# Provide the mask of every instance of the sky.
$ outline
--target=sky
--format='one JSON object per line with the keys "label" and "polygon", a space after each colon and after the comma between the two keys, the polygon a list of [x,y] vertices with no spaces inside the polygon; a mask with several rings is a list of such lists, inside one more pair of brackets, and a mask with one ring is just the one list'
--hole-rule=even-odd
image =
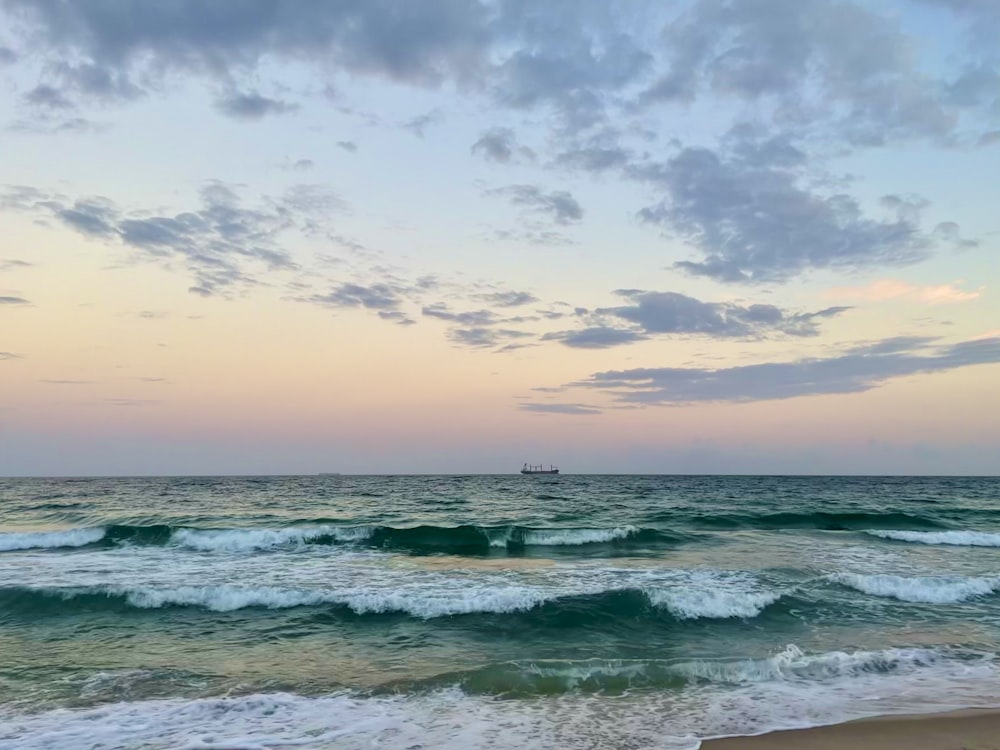
{"label": "sky", "polygon": [[998,474],[1000,463],[1000,4],[993,0],[341,0],[0,0],[0,475],[396,473],[508,473],[527,463],[558,464],[565,473]]}

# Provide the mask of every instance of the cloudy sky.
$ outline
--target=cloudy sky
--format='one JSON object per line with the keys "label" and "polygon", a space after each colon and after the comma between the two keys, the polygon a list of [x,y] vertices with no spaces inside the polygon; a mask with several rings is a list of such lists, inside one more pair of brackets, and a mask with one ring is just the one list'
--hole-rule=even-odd
{"label": "cloudy sky", "polygon": [[524,461],[558,463],[566,472],[997,473],[1000,462],[1000,4],[993,0],[422,0],[0,0],[0,474],[510,472]]}

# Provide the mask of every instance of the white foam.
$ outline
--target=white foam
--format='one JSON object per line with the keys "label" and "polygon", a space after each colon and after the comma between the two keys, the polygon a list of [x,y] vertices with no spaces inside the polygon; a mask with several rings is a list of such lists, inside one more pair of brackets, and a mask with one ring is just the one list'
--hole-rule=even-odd
{"label": "white foam", "polygon": [[91,708],[0,715],[0,750],[105,749],[109,748],[268,750],[293,747],[309,750],[342,750],[368,747],[395,750],[426,746],[446,750],[540,750],[556,747],[574,750],[598,747],[628,747],[667,750],[696,750],[703,739],[829,724],[870,716],[1000,706],[1000,672],[994,654],[951,655],[930,650],[901,650],[807,655],[792,645],[768,659],[737,663],[693,662],[675,668],[698,681],[679,690],[641,691],[616,697],[577,693],[506,700],[468,695],[455,688],[422,694],[367,697],[346,693],[312,697],[281,693],[222,698],[150,700],[107,704]]}
{"label": "white foam", "polygon": [[524,534],[524,544],[530,546],[571,546],[610,542],[615,540],[627,538],[638,533],[639,527],[628,525],[614,528],[541,529],[528,530]]}
{"label": "white foam", "polygon": [[171,536],[171,541],[174,545],[201,551],[235,553],[259,551],[292,545],[301,545],[322,537],[331,537],[339,541],[361,541],[370,537],[374,531],[369,527],[308,526],[310,527],[290,527],[275,529],[226,529],[216,530],[194,529],[177,529]]}
{"label": "white foam", "polygon": [[1000,547],[1000,533],[955,530],[947,531],[918,531],[896,530],[867,530],[865,533],[879,538],[932,545],[972,546],[977,547]]}
{"label": "white foam", "polygon": [[43,548],[76,547],[84,546],[98,541],[105,536],[105,528],[77,528],[61,531],[35,532],[14,532],[0,533],[0,551],[10,551]]}
{"label": "white foam", "polygon": [[740,573],[717,573],[709,571],[694,571],[683,579],[666,587],[644,588],[645,593],[653,605],[665,608],[680,619],[703,619],[750,618],[758,615],[768,606],[778,601],[783,595],[782,591],[764,589],[756,578]]}
{"label": "white foam", "polygon": [[460,588],[426,590],[422,592],[344,589],[293,589],[257,586],[214,585],[210,586],[183,586],[164,588],[141,587],[132,589],[99,588],[66,593],[71,596],[75,593],[106,593],[124,596],[131,605],[142,608],[158,608],[170,605],[196,606],[215,611],[231,611],[248,607],[281,608],[328,604],[344,605],[359,614],[400,612],[424,619],[471,613],[508,613],[527,610],[555,597],[554,593],[522,586],[495,587],[475,586]]}
{"label": "white foam", "polygon": [[906,602],[939,604],[956,603],[990,594],[1000,589],[1000,577],[930,576],[905,576],[882,574],[837,573],[829,576],[830,580],[874,596],[892,598]]}

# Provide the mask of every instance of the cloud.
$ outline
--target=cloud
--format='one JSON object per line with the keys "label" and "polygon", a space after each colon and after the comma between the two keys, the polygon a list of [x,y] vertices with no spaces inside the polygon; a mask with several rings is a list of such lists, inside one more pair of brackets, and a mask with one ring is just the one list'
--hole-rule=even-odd
{"label": "cloud", "polygon": [[555,231],[531,228],[518,230],[496,230],[489,236],[497,241],[540,246],[562,246],[575,244],[573,240],[559,232]]}
{"label": "cloud", "polygon": [[22,359],[21,355],[16,354],[11,352],[6,352],[0,351],[0,361],[16,359]]}
{"label": "cloud", "polygon": [[25,94],[24,97],[25,101],[34,106],[45,107],[52,109],[73,109],[74,105],[61,91],[51,86],[40,84]]}
{"label": "cloud", "polygon": [[248,76],[266,57],[290,61],[319,61],[333,74],[342,71],[361,76],[376,75],[411,84],[434,85],[447,78],[458,79],[472,75],[483,63],[487,9],[481,4],[434,0],[417,7],[408,3],[362,4],[304,3],[288,14],[267,0],[256,0],[214,8],[201,3],[170,3],[106,4],[89,0],[69,4],[55,0],[5,0],[4,5],[36,39],[39,53],[47,58],[52,81],[82,94],[107,98],[133,98],[147,93],[170,73],[195,74],[226,83]]}
{"label": "cloud", "polygon": [[978,299],[984,291],[984,287],[969,291],[959,288],[960,282],[938,285],[916,285],[905,281],[893,279],[881,279],[862,286],[838,287],[826,291],[825,296],[834,299],[857,299],[874,302],[903,298],[931,304],[959,303]]}
{"label": "cloud", "polygon": [[[729,302],[706,302],[675,292],[655,292],[639,290],[619,290],[615,293],[625,298],[630,304],[616,307],[598,308],[591,313],[585,311],[580,314],[593,324],[583,329],[548,333],[543,336],[543,340],[554,340],[574,348],[607,348],[645,340],[655,335],[699,335],[717,338],[765,338],[777,335],[803,337],[819,335],[819,321],[842,314],[851,308],[842,306],[830,307],[815,312],[792,313],[770,304],[741,305]],[[629,325],[625,327],[610,324],[609,318],[624,321]]]}
{"label": "cloud", "polygon": [[168,264],[179,261],[195,279],[190,291],[205,296],[223,293],[229,287],[259,283],[250,272],[250,264],[259,264],[272,271],[296,269],[296,265],[278,243],[279,235],[289,230],[314,231],[329,213],[340,209],[341,201],[320,187],[307,185],[294,186],[279,198],[265,200],[259,208],[248,208],[232,188],[220,182],[210,182],[200,192],[200,208],[169,215],[158,215],[148,211],[128,210],[103,197],[81,198],[71,203],[58,195],[47,195],[30,188],[13,188],[0,198],[2,205],[52,216],[62,224],[92,239],[119,243],[138,252],[141,260],[155,260]]}
{"label": "cloud", "polygon": [[518,405],[521,410],[544,414],[592,415],[601,414],[601,409],[583,404],[569,403],[523,403]]}
{"label": "cloud", "polygon": [[0,296],[0,306],[7,305],[26,305],[31,304],[25,299],[20,297],[10,296]]}
{"label": "cloud", "polygon": [[219,99],[216,103],[217,109],[225,115],[235,119],[248,120],[259,120],[267,116],[284,114],[296,110],[297,106],[293,104],[264,96],[254,91],[246,92],[233,92]]}
{"label": "cloud", "polygon": [[118,398],[106,398],[103,402],[109,405],[117,407],[141,407],[158,405],[162,403],[162,400],[150,399]]}
{"label": "cloud", "polygon": [[442,120],[442,114],[439,110],[435,110],[416,117],[406,122],[402,126],[403,128],[410,131],[419,138],[423,138],[427,129],[431,126],[438,123]]}
{"label": "cloud", "polygon": [[6,271],[18,268],[26,268],[31,267],[35,264],[22,260],[16,259],[5,259],[0,261],[0,271]]}
{"label": "cloud", "polygon": [[[524,331],[483,327],[474,327],[472,328],[456,328],[449,331],[448,336],[451,341],[459,345],[474,348],[490,348],[497,347],[508,342],[531,337],[535,335]],[[512,348],[508,344],[504,349]]]}
{"label": "cloud", "polygon": [[706,148],[685,148],[665,163],[646,166],[636,175],[664,190],[667,198],[638,212],[642,221],[663,227],[670,234],[685,240],[702,255],[702,260],[675,262],[675,268],[724,282],[778,282],[813,269],[852,269],[878,265],[905,265],[927,257],[933,242],[919,228],[920,203],[889,195],[883,203],[888,219],[867,218],[857,200],[845,194],[820,194],[804,184],[800,171],[793,166],[776,165],[773,159],[762,165],[752,150],[749,155],[745,152],[720,153]]}
{"label": "cloud", "polygon": [[833,307],[811,313],[790,314],[773,305],[755,304],[744,306],[733,303],[704,302],[676,292],[654,292],[635,290],[618,290],[618,294],[630,301],[632,305],[598,309],[596,313],[611,315],[635,323],[646,333],[689,334],[702,334],[720,338],[737,337],[759,337],[774,333],[796,336],[818,336],[818,319],[833,317],[851,309],[846,307]]}
{"label": "cloud", "polygon": [[531,149],[519,145],[514,131],[509,128],[498,127],[483,132],[480,137],[471,148],[471,153],[481,156],[487,160],[505,164],[521,159],[525,161],[532,161],[537,157]]}
{"label": "cloud", "polygon": [[410,318],[404,313],[400,311],[389,311],[381,310],[377,313],[381,319],[395,323],[404,326],[415,325],[416,322]]}
{"label": "cloud", "polygon": [[541,338],[546,341],[558,341],[572,348],[599,349],[633,343],[647,339],[647,336],[637,331],[606,326],[595,326],[579,330],[548,333]]}
{"label": "cloud", "polygon": [[770,111],[775,122],[827,125],[829,134],[857,145],[879,145],[892,138],[909,137],[943,138],[957,126],[957,113],[945,103],[940,83],[924,73],[913,53],[912,42],[893,20],[857,3],[838,0],[756,0],[752,2],[732,2],[728,0],[697,0],[665,29],[668,62],[665,70],[643,96],[645,102],[690,102],[708,94],[737,100],[774,103]]}
{"label": "cloud", "polygon": [[458,313],[451,312],[445,303],[436,303],[422,307],[421,313],[425,316],[456,323],[460,325],[478,327],[491,325],[497,322],[497,317],[493,312],[483,309]]}
{"label": "cloud", "polygon": [[39,382],[56,385],[65,385],[72,386],[93,384],[94,381],[81,379],[43,379]]}
{"label": "cloud", "polygon": [[343,150],[347,151],[351,153],[355,153],[358,149],[357,144],[352,141],[345,141],[337,141],[336,145]]}
{"label": "cloud", "polygon": [[520,184],[489,190],[485,194],[506,197],[513,205],[522,207],[531,212],[544,215],[559,225],[567,225],[579,222],[583,216],[583,209],[573,196],[567,191],[556,191],[546,192],[537,186]]}
{"label": "cloud", "polygon": [[391,311],[398,307],[401,302],[403,290],[396,286],[382,283],[378,283],[366,286],[352,283],[341,283],[326,295],[315,295],[308,300],[319,305],[343,308],[362,308],[379,311]]}
{"label": "cloud", "polygon": [[607,371],[596,373],[574,386],[604,391],[624,403],[641,405],[690,404],[702,402],[746,402],[794,398],[803,396],[858,393],[870,390],[891,380],[921,374],[941,372],[975,365],[1000,363],[1000,337],[982,338],[949,345],[930,346],[933,339],[918,337],[900,337],[854,348],[832,357],[738,366],[718,369],[665,367]]}
{"label": "cloud", "polygon": [[15,63],[19,57],[16,52],[8,47],[0,45],[0,64],[6,65]]}
{"label": "cloud", "polygon": [[515,307],[535,303],[539,301],[535,296],[527,292],[507,291],[495,292],[476,295],[476,298],[500,307]]}

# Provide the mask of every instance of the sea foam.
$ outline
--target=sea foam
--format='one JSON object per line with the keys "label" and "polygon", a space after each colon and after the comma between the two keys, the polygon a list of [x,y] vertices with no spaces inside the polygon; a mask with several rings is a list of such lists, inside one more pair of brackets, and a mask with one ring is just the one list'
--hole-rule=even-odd
{"label": "sea foam", "polygon": [[829,576],[830,580],[870,595],[895,599],[906,602],[938,604],[957,603],[990,594],[1000,589],[1000,577],[930,576],[905,576],[882,574],[837,573]]}
{"label": "sea foam", "polygon": [[373,530],[369,527],[310,526],[312,527],[290,527],[274,529],[261,528],[235,529],[177,529],[171,536],[171,543],[177,546],[202,551],[237,553],[257,551],[292,545],[299,545],[323,538],[330,538],[341,542],[361,541],[371,537]]}
{"label": "sea foam", "polygon": [[772,657],[741,662],[692,662],[675,664],[676,671],[698,681],[681,690],[644,691],[609,701],[605,696],[572,692],[526,700],[496,700],[489,696],[469,695],[454,686],[412,695],[366,696],[346,692],[317,696],[277,693],[208,698],[177,698],[103,704],[95,707],[0,715],[0,749],[35,750],[69,746],[81,750],[116,747],[262,750],[281,747],[330,750],[375,746],[388,750],[427,747],[452,750],[474,747],[486,750],[538,750],[555,746],[569,750],[612,746],[696,750],[704,739],[830,724],[869,716],[940,711],[964,707],[994,707],[1000,703],[1000,674],[994,654],[953,655],[921,649],[807,655],[792,645]]}
{"label": "sea foam", "polygon": [[877,528],[864,532],[872,536],[891,540],[934,545],[971,546],[978,547],[1000,547],[1000,533],[968,531],[963,530],[935,531],[881,530]]}
{"label": "sea foam", "polygon": [[105,536],[105,528],[78,528],[60,531],[34,532],[14,532],[0,533],[0,551],[9,551],[42,548],[81,547],[99,541]]}

